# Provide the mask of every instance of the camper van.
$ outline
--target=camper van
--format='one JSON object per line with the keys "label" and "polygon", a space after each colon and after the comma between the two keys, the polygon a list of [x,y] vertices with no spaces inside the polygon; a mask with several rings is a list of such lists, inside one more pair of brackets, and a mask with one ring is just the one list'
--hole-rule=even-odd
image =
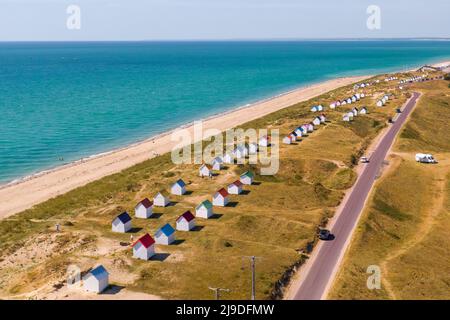
{"label": "camper van", "polygon": [[436,161],[432,155],[431,154],[427,154],[418,153],[415,157],[416,161],[422,163],[436,163]]}

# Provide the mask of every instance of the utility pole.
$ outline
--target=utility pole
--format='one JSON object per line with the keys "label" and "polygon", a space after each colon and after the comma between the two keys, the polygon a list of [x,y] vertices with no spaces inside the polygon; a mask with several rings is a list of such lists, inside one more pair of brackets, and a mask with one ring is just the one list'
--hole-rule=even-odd
{"label": "utility pole", "polygon": [[251,268],[252,274],[251,279],[252,277],[251,297],[251,300],[256,300],[256,280],[255,273],[256,259],[259,257],[253,256],[249,256],[244,258],[249,258],[251,262]]}
{"label": "utility pole", "polygon": [[220,293],[221,291],[225,292],[229,292],[231,290],[223,288],[216,287],[218,288],[209,287],[209,289],[214,291],[215,293],[215,300],[220,300]]}

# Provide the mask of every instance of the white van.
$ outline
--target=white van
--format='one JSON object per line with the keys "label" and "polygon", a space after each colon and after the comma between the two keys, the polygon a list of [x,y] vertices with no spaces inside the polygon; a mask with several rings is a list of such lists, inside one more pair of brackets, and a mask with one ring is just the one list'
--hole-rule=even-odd
{"label": "white van", "polygon": [[427,154],[418,153],[415,157],[416,161],[422,163],[436,163],[436,161],[432,155],[431,154]]}

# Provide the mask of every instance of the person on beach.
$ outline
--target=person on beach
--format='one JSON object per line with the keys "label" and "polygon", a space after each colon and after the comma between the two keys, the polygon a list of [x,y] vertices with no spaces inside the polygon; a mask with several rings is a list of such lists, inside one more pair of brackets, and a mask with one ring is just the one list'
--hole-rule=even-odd
{"label": "person on beach", "polygon": [[60,232],[60,225],[58,222],[55,226],[56,232]]}

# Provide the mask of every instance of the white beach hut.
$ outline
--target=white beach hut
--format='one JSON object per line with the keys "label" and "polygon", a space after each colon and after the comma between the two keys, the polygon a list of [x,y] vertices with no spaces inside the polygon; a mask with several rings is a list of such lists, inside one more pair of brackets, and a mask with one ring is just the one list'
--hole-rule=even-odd
{"label": "white beach hut", "polygon": [[317,126],[321,124],[321,122],[320,117],[315,117],[312,122],[312,124]]}
{"label": "white beach hut", "polygon": [[185,182],[181,179],[178,179],[171,187],[171,193],[175,195],[182,195],[186,193],[186,186]]}
{"label": "white beach hut", "polygon": [[346,99],[345,101],[344,99],[341,103],[342,106],[346,105],[347,103]]}
{"label": "white beach hut", "polygon": [[234,157],[232,153],[226,153],[223,158],[224,163],[229,164],[233,164],[234,162]]}
{"label": "white beach hut", "polygon": [[218,171],[222,169],[222,162],[220,162],[215,159],[212,162],[212,169],[216,171]]}
{"label": "white beach hut", "polygon": [[86,275],[83,279],[83,289],[89,292],[100,293],[104,291],[109,285],[109,275],[106,269],[101,265],[99,265],[86,274]]}
{"label": "white beach hut", "polygon": [[318,111],[318,106],[315,106],[311,107],[310,111],[313,112],[318,112],[319,110]]}
{"label": "white beach hut", "polygon": [[382,107],[383,106],[383,102],[380,100],[378,100],[376,104],[378,108],[379,107]]}
{"label": "white beach hut", "polygon": [[350,98],[349,98],[346,100],[347,104],[351,104],[352,103],[352,99]]}
{"label": "white beach hut", "polygon": [[153,200],[153,205],[159,207],[165,207],[169,205],[170,203],[169,196],[165,191],[161,191],[157,193]]}
{"label": "white beach hut", "polygon": [[301,128],[302,127],[299,127],[295,129],[294,133],[296,134],[297,138],[301,138],[303,134],[303,132]]}
{"label": "white beach hut", "polygon": [[264,136],[259,139],[259,146],[267,147],[270,146],[270,137],[268,136]]}
{"label": "white beach hut", "polygon": [[354,107],[352,110],[353,116],[357,116],[358,114],[358,110],[359,112],[358,108]]}
{"label": "white beach hut", "polygon": [[207,219],[211,217],[214,213],[213,212],[213,207],[212,203],[208,200],[206,200],[202,202],[196,207],[196,217],[201,218]]}
{"label": "white beach hut", "polygon": [[368,112],[367,108],[365,106],[363,107],[362,107],[359,113],[362,114],[367,114]]}
{"label": "white beach hut", "polygon": [[155,240],[157,244],[168,245],[170,245],[175,239],[175,231],[171,225],[167,223],[167,224],[162,227],[156,231],[155,236]]}
{"label": "white beach hut", "polygon": [[330,103],[329,107],[330,105],[330,109],[335,109],[337,105],[336,106],[336,102],[331,102],[333,103]]}
{"label": "white beach hut", "polygon": [[237,180],[232,183],[228,185],[227,190],[229,194],[233,194],[237,195],[241,193],[243,185],[240,180]]}
{"label": "white beach hut", "polygon": [[227,205],[229,200],[228,197],[229,195],[227,191],[223,188],[222,188],[216,192],[213,196],[213,202],[212,202],[214,206],[221,206],[223,207]]}
{"label": "white beach hut", "polygon": [[307,128],[308,132],[313,132],[314,130],[314,125],[312,123],[308,123],[310,124],[307,124]]}
{"label": "white beach hut", "polygon": [[321,123],[325,123],[327,120],[326,115],[323,113],[319,116],[320,118]]}
{"label": "white beach hut", "polygon": [[189,211],[186,211],[186,212],[179,216],[176,221],[176,229],[180,231],[190,231],[195,228],[195,218],[193,214]]}
{"label": "white beach hut", "polygon": [[289,137],[292,143],[296,142],[298,138],[299,139],[300,139],[295,132],[291,132],[293,133],[290,133],[288,137]]}
{"label": "white beach hut", "polygon": [[240,177],[240,182],[245,185],[251,185],[253,182],[254,178],[254,174],[250,171],[245,171]]}
{"label": "white beach hut", "polygon": [[252,155],[257,154],[257,153],[259,149],[258,144],[254,142],[249,144],[249,154]]}
{"label": "white beach hut", "polygon": [[145,219],[150,217],[152,214],[153,204],[154,203],[147,198],[144,198],[143,200],[138,203],[135,207],[135,217],[137,218],[141,218]]}
{"label": "white beach hut", "polygon": [[361,98],[364,98],[365,96],[364,92],[363,94],[362,92],[360,95]]}
{"label": "white beach hut", "polygon": [[212,175],[212,167],[210,165],[204,164],[199,168],[199,176],[202,177],[211,177]]}
{"label": "white beach hut", "polygon": [[357,100],[356,96],[354,94],[351,98],[352,103],[355,103]]}
{"label": "white beach hut", "polygon": [[292,141],[290,137],[291,136],[287,136],[285,137],[284,137],[282,141],[284,145],[285,144],[289,144],[288,145],[292,143]]}
{"label": "white beach hut", "polygon": [[115,218],[112,222],[112,231],[115,232],[124,233],[128,232],[131,228],[131,218],[127,212],[123,212]]}
{"label": "white beach hut", "polygon": [[133,257],[138,259],[145,260],[149,260],[154,254],[155,256],[155,247],[154,249],[155,240],[147,233],[138,239],[132,246],[133,253]]}

